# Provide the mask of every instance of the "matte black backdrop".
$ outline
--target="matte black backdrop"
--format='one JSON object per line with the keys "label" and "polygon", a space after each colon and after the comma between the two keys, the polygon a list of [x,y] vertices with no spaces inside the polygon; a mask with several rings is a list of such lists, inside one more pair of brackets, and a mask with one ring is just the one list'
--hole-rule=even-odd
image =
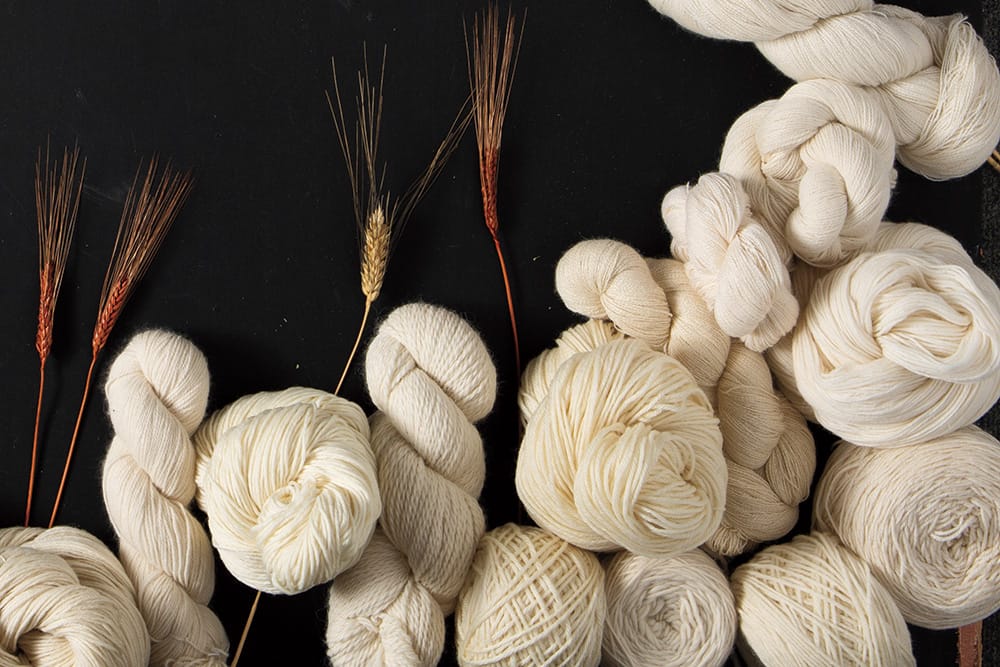
{"label": "matte black backdrop", "polygon": [[[186,333],[206,352],[213,376],[211,409],[249,393],[298,385],[333,388],[351,345],[362,306],[348,188],[326,104],[332,55],[346,73],[359,64],[363,40],[375,52],[388,43],[383,144],[395,190],[404,187],[428,157],[467,91],[462,21],[482,6],[481,0],[420,3],[347,0],[282,3],[255,2],[0,3],[0,289],[3,461],[0,467],[0,526],[21,524],[38,374],[34,340],[37,289],[32,167],[36,149],[50,134],[55,147],[78,140],[89,162],[76,242],[57,316],[43,431],[44,445],[34,521],[40,525],[49,514],[86,369],[96,304],[122,201],[140,157],[158,151],[197,171],[197,188],[112,338],[100,372],[134,332],[153,325]],[[790,85],[750,45],[722,43],[684,33],[641,0],[532,3],[504,136],[500,201],[501,225],[513,277],[525,362],[551,343],[560,330],[574,321],[553,293],[553,267],[561,252],[580,239],[612,235],[654,256],[669,252],[657,205],[666,189],[714,168],[725,132],[737,115],[760,101],[780,95]],[[496,412],[483,423],[489,474],[483,500],[492,527],[517,518],[512,471],[517,447],[515,370],[499,271],[481,217],[474,144],[470,134],[406,230],[392,259],[376,317],[418,298],[459,310],[481,331],[497,362],[501,383]],[[918,220],[948,229],[986,263],[999,251],[980,245],[982,182],[999,176],[986,170],[955,182],[931,183],[902,170],[889,217],[895,220]],[[268,664],[288,655],[301,664],[323,663],[326,586],[293,598],[264,598],[242,664]],[[99,378],[86,418],[60,521],[85,528],[114,544],[101,499],[99,470],[110,436]],[[214,606],[235,645],[253,594],[219,566]],[[924,664],[948,664],[954,657],[954,633],[919,632],[914,637]],[[980,27],[981,7],[975,0],[921,0],[907,5],[929,14],[965,13]],[[342,393],[369,408],[359,363]]]}

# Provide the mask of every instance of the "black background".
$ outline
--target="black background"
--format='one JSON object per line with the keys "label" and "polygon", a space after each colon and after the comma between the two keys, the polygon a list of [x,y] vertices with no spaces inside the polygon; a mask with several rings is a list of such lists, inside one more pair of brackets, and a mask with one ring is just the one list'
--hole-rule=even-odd
{"label": "black background", "polygon": [[[350,348],[363,305],[349,190],[323,92],[331,87],[330,58],[347,74],[360,64],[363,41],[375,54],[388,44],[382,148],[392,189],[401,191],[427,160],[468,91],[462,22],[483,6],[480,1],[392,2],[329,0],[322,2],[0,3],[0,375],[3,379],[0,431],[7,435],[0,471],[0,525],[21,525],[37,387],[37,357],[33,346],[37,306],[37,259],[32,177],[36,150],[50,135],[55,148],[77,141],[89,161],[77,235],[58,309],[44,414],[42,459],[34,515],[37,526],[48,517],[89,359],[93,318],[123,199],[140,158],[157,151],[196,171],[198,186],[112,336],[99,373],[134,332],[154,325],[185,333],[206,353],[212,373],[211,410],[251,392],[301,385],[333,389]],[[719,42],[684,33],[640,0],[531,3],[505,131],[501,164],[500,220],[513,280],[525,363],[574,321],[553,292],[553,265],[566,248],[585,237],[614,236],[651,255],[667,255],[669,240],[657,213],[665,190],[715,168],[726,129],[741,112],[790,86],[751,45]],[[499,270],[481,215],[474,143],[471,133],[405,230],[391,261],[375,318],[418,298],[460,311],[481,331],[496,360],[501,383],[496,412],[481,425],[487,448],[488,478],[483,501],[491,527],[519,517],[512,475],[517,446],[515,367]],[[985,170],[951,183],[930,183],[902,169],[888,218],[932,223],[957,235],[971,253],[990,264],[998,249],[980,246],[982,182],[999,176]],[[324,662],[325,586],[293,598],[264,597],[241,665],[268,664],[280,656],[305,665]],[[83,428],[60,519],[115,543],[101,500],[99,471],[110,433],[99,377]],[[233,580],[220,564],[213,608],[224,622],[234,647],[254,593]],[[914,633],[921,664],[949,664],[954,658],[954,633]],[[982,7],[972,0],[924,0],[906,5],[929,14],[964,13],[979,27]],[[341,393],[369,409],[359,361]]]}

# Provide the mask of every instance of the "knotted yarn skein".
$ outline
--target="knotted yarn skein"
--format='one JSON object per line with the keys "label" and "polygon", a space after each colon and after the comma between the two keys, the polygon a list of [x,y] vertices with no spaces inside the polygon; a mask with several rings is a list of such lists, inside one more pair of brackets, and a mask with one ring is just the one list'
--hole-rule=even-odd
{"label": "knotted yarn skein", "polygon": [[150,639],[141,614],[136,606],[135,591],[120,563],[98,539],[79,529],[60,526],[46,530],[35,528],[0,528],[0,663],[7,665],[36,665],[40,667],[144,667],[149,661]]}
{"label": "knotted yarn skein", "polygon": [[203,355],[192,343],[180,336],[164,331],[146,331],[135,336],[113,362],[105,386],[110,416],[115,433],[104,462],[102,482],[105,506],[120,543],[120,559],[137,592],[138,605],[152,638],[150,665],[224,665],[229,643],[220,621],[208,607],[214,586],[215,563],[208,536],[188,508],[195,495],[195,451],[190,437],[204,417],[209,391],[209,372]]}
{"label": "knotted yarn skein", "polygon": [[358,561],[372,534],[381,506],[367,420],[360,406],[318,389],[295,387],[277,392],[264,392],[244,397],[212,415],[195,433],[197,501],[208,517],[212,541],[229,571],[244,584],[266,593],[295,594],[328,581]]}
{"label": "knotted yarn skein", "polygon": [[486,524],[478,499],[486,475],[482,441],[474,423],[490,414],[496,395],[496,371],[486,347],[475,330],[454,312],[419,302],[396,309],[383,321],[366,354],[366,379],[372,401],[380,410],[371,417],[372,446],[376,457],[384,508],[375,537],[358,565],[338,578],[331,586],[327,635],[328,653],[334,665],[436,665],[444,648],[444,617],[452,611]]}
{"label": "knotted yarn skein", "polygon": [[901,614],[888,592],[879,582],[866,564],[829,534],[798,535],[790,542],[769,547],[735,570],[730,580],[738,614],[741,651],[751,650],[754,658],[767,667],[814,667],[818,665],[835,665],[839,667],[894,666],[915,665],[909,633]]}
{"label": "knotted yarn skein", "polygon": [[487,533],[481,540],[456,608],[456,641],[458,662],[464,667],[597,667],[601,658],[601,644],[606,612],[603,571],[596,557],[539,528],[506,524]]}
{"label": "knotted yarn skein", "polygon": [[937,629],[957,627],[980,620],[1000,610],[1000,441],[975,427],[967,427],[919,445],[881,450],[842,443],[834,451],[819,482],[814,509],[814,527],[834,533],[867,563],[898,604],[905,619],[912,624]]}
{"label": "knotted yarn skein", "polygon": [[604,663],[613,667],[718,667],[725,664],[732,650],[736,631],[736,614],[733,596],[726,577],[712,559],[699,549],[665,559],[652,559],[625,552],[618,553],[606,564],[605,587],[608,607],[603,639]]}

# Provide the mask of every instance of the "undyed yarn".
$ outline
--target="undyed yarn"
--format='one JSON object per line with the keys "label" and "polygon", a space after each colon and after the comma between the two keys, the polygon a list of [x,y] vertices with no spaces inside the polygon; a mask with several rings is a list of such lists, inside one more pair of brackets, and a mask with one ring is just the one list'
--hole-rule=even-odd
{"label": "undyed yarn", "polygon": [[603,570],[594,555],[576,547],[541,529],[507,524],[489,532],[481,540],[456,608],[456,644],[459,664],[465,667],[505,666],[514,667],[596,667],[600,661],[602,633],[606,612]]}
{"label": "undyed yarn", "polygon": [[371,536],[381,507],[367,421],[360,407],[344,399],[316,389],[295,387],[281,391],[257,393],[240,399],[211,416],[195,433],[197,501],[208,517],[212,541],[229,571],[244,584],[266,593],[295,594],[328,581],[357,562]]}
{"label": "undyed yarn", "polygon": [[195,494],[195,451],[190,437],[205,416],[210,380],[206,361],[200,351],[185,338],[165,331],[146,331],[135,336],[113,362],[105,386],[111,420],[115,433],[104,462],[102,482],[105,506],[120,543],[120,559],[137,592],[138,605],[152,638],[150,665],[224,665],[229,642],[220,621],[207,606],[214,588],[214,558],[207,534],[188,509]]}
{"label": "undyed yarn", "polygon": [[331,588],[327,634],[328,653],[334,665],[437,665],[444,646],[444,617],[452,611],[486,524],[477,499],[484,483],[485,463],[481,437],[473,424],[491,412],[496,394],[496,370],[478,333],[458,315],[444,308],[418,303],[397,308],[383,321],[366,354],[366,380],[373,403],[380,409],[371,418],[371,442],[376,457],[384,507],[377,532],[358,565],[335,580]]}
{"label": "undyed yarn", "polygon": [[603,639],[604,663],[613,667],[718,667],[724,664],[732,651],[736,630],[736,612],[728,581],[716,564],[702,551],[695,550],[665,559],[652,559],[625,552],[615,555],[606,565],[605,586],[608,607]]}
{"label": "undyed yarn", "polygon": [[1000,609],[1000,442],[974,426],[919,444],[884,451],[841,443],[832,455],[819,482],[814,509],[814,527],[835,533],[841,541],[867,562],[910,623],[936,629],[959,627],[985,618]]}
{"label": "undyed yarn", "polygon": [[148,632],[136,604],[134,589],[120,563],[98,539],[79,529],[60,526],[46,530],[35,528],[0,528],[0,663],[7,665],[34,665],[49,667],[143,667],[148,663],[150,646]]}
{"label": "undyed yarn", "polygon": [[909,634],[902,616],[889,594],[865,564],[832,536],[822,533],[796,536],[791,542],[769,547],[735,570],[730,580],[738,614],[741,650],[749,647],[758,661],[769,667],[813,667],[820,665],[851,667],[915,665]]}

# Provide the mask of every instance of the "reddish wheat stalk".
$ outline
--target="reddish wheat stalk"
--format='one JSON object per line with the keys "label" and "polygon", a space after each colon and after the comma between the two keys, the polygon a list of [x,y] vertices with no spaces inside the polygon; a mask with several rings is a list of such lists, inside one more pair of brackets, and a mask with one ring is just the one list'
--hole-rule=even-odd
{"label": "reddish wheat stalk", "polygon": [[156,255],[167,233],[190,192],[193,183],[190,172],[175,172],[169,163],[159,172],[158,160],[155,156],[149,162],[145,177],[140,185],[139,178],[144,168],[141,163],[126,198],[110,262],[104,279],[97,318],[92,337],[92,356],[85,382],[84,390],[49,525],[54,525],[86,406],[96,361],[124,307]]}
{"label": "reddish wheat stalk", "polygon": [[43,166],[40,147],[35,167],[35,193],[38,235],[39,279],[40,287],[38,321],[35,345],[39,356],[39,385],[28,486],[24,526],[29,526],[37,466],[38,443],[45,378],[45,367],[51,349],[54,314],[74,233],[86,164],[86,160],[79,164],[79,148],[75,146],[72,154],[65,148],[62,161],[50,164],[48,145]]}

